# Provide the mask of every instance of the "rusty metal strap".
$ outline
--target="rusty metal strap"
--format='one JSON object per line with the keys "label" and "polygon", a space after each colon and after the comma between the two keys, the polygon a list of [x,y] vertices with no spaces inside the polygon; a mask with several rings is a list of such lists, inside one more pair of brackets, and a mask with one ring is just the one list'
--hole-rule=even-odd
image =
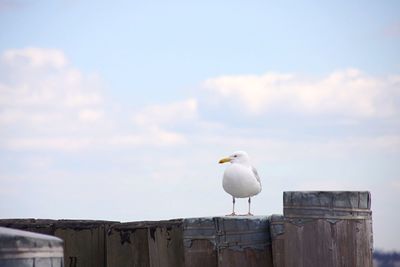
{"label": "rusty metal strap", "polygon": [[348,208],[330,207],[311,206],[303,207],[305,206],[293,206],[286,205],[285,204],[284,209],[306,210],[315,210],[328,211],[347,212],[371,212],[370,209]]}
{"label": "rusty metal strap", "polygon": [[329,216],[313,215],[307,215],[301,214],[303,215],[296,215],[292,214],[290,215],[286,215],[285,218],[290,218],[309,219],[319,219],[324,220],[328,219],[333,220],[362,220],[371,219],[371,216],[353,216],[355,215],[348,216],[350,215],[341,216],[327,215]]}
{"label": "rusty metal strap", "polygon": [[250,240],[246,242],[245,241],[237,242],[236,241],[230,242],[220,242],[216,245],[218,245],[218,248],[222,248],[241,249],[248,247],[261,249],[266,246],[271,245],[271,242],[263,240]]}
{"label": "rusty metal strap", "polygon": [[215,228],[214,224],[213,226],[206,226],[196,225],[194,226],[184,226],[184,230],[214,230]]}
{"label": "rusty metal strap", "polygon": [[270,222],[270,225],[279,225],[284,223],[284,220],[280,220],[282,221],[276,221]]}
{"label": "rusty metal strap", "polygon": [[284,206],[284,218],[309,218],[320,219],[351,220],[357,220],[370,219],[371,217],[372,211],[368,209],[360,209],[329,207],[318,207],[312,206],[308,207],[288,206]]}
{"label": "rusty metal strap", "polygon": [[185,235],[184,238],[184,240],[212,240],[216,238],[216,236],[214,235],[208,235],[210,236],[204,235]]}
{"label": "rusty metal strap", "polygon": [[233,231],[227,231],[221,230],[217,231],[217,235],[238,235],[255,234],[264,233],[268,232],[268,229],[270,228],[262,228],[255,230],[251,230]]}

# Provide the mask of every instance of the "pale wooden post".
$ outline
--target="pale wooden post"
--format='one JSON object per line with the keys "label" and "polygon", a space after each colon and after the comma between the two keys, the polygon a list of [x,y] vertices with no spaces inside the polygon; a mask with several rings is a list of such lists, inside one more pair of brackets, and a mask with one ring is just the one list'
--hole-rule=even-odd
{"label": "pale wooden post", "polygon": [[[371,198],[369,192],[349,192],[343,191],[336,192],[313,191],[309,192],[284,192],[284,209],[283,226],[281,233],[273,237],[273,242],[279,242],[275,245],[282,249],[284,260],[279,259],[274,267],[373,267],[372,252],[373,246],[372,233]],[[275,250],[274,257],[279,252]]]}

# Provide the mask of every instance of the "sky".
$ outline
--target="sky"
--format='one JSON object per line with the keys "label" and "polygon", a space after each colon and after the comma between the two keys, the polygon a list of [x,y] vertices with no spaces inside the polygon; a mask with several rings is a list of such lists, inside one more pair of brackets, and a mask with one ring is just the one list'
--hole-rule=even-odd
{"label": "sky", "polygon": [[[255,215],[282,214],[282,192],[298,190],[369,190],[372,196],[374,248],[388,250],[400,250],[398,227],[400,216],[400,59],[400,1],[256,1],[160,1],[0,0],[0,218],[100,219],[126,221],[152,220],[223,215],[231,212],[231,197],[222,190],[222,175],[226,166],[218,165],[218,160],[238,150],[247,150],[262,179],[263,191],[251,201]],[[237,212],[247,212],[247,200],[237,200]]]}

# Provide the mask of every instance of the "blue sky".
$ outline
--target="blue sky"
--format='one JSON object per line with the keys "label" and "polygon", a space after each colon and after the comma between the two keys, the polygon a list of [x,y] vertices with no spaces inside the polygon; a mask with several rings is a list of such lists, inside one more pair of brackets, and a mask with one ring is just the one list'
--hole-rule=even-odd
{"label": "blue sky", "polygon": [[[224,167],[217,164],[219,158],[240,149],[249,152],[263,180],[263,192],[253,200],[255,214],[281,213],[283,190],[371,190],[373,199],[375,247],[385,249],[400,249],[396,235],[400,187],[400,123],[400,4],[396,1],[233,1],[149,1],[142,3],[135,1],[22,1],[0,0],[0,217],[81,218],[125,221],[220,215],[230,211],[230,197],[222,190],[221,181]],[[237,208],[245,211],[246,202],[242,200]]]}

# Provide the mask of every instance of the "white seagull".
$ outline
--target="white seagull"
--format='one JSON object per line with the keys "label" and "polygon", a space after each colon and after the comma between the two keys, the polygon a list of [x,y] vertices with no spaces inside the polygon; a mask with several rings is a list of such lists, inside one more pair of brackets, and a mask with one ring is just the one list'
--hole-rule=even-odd
{"label": "white seagull", "polygon": [[235,210],[235,198],[248,198],[249,207],[247,215],[252,215],[250,211],[251,197],[256,195],[261,192],[262,187],[261,185],[261,181],[256,169],[251,165],[249,156],[246,152],[242,151],[237,151],[228,157],[222,158],[219,162],[220,164],[228,162],[232,164],[226,168],[223,177],[223,188],[228,194],[232,195],[233,199],[233,208],[232,213],[227,216],[232,216],[236,215]]}

